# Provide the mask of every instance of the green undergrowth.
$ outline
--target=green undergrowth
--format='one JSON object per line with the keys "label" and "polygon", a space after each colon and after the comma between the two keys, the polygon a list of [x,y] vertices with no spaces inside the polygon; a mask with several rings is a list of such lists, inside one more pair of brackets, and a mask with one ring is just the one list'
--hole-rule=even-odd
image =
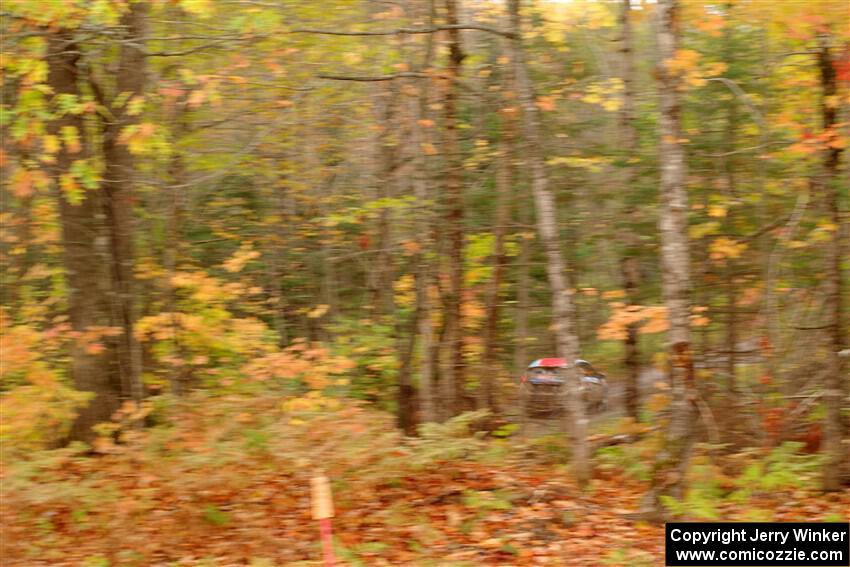
{"label": "green undergrowth", "polygon": [[[701,443],[695,446],[687,476],[684,498],[662,497],[662,503],[676,516],[702,520],[727,520],[731,509],[740,510],[742,520],[757,521],[773,521],[775,517],[774,507],[763,508],[760,503],[792,493],[798,498],[816,494],[819,489],[819,479],[823,464],[822,455],[803,453],[803,443],[787,442],[770,450],[754,449],[731,454],[722,453],[724,448]],[[657,439],[650,436],[633,443],[600,448],[596,453],[598,467],[602,470],[622,472],[638,480],[649,481]]]}
{"label": "green undergrowth", "polygon": [[[507,445],[487,441],[483,432],[473,431],[473,425],[487,416],[487,412],[469,412],[442,423],[422,425],[419,438],[404,439],[395,427],[392,415],[368,409],[356,401],[295,407],[276,397],[215,397],[197,394],[186,400],[157,401],[156,424],[145,429],[109,430],[110,436],[90,445],[78,443],[59,449],[32,451],[24,457],[5,462],[2,491],[35,506],[68,505],[84,518],[87,511],[120,499],[119,478],[109,476],[118,471],[146,471],[174,482],[178,486],[194,484],[194,490],[223,480],[217,471],[247,467],[286,476],[324,471],[344,489],[351,480],[361,485],[390,484],[401,477],[451,461],[476,460],[495,462],[507,454]],[[226,515],[205,507],[205,520],[213,524],[226,523]],[[235,476],[226,482],[237,485],[248,480]]]}
{"label": "green undergrowth", "polygon": [[[428,546],[445,538],[422,515],[421,501],[448,503],[457,514],[456,533],[472,539],[489,520],[512,516],[526,505],[528,484],[503,486],[464,476],[464,470],[489,470],[497,467],[540,468],[542,477],[568,483],[569,445],[558,432],[537,437],[496,437],[479,430],[488,417],[486,412],[469,412],[440,424],[423,425],[417,438],[400,435],[391,416],[356,401],[315,397],[248,396],[214,396],[198,393],[184,399],[155,399],[148,415],[151,426],[110,428],[108,437],[90,445],[76,443],[61,449],[33,451],[24,458],[4,461],[2,491],[4,518],[38,535],[37,542],[17,551],[31,558],[46,556],[63,541],[69,542],[92,530],[120,530],[128,518],[154,526],[163,510],[179,509],[187,530],[224,535],[240,529],[252,502],[281,501],[268,509],[287,516],[309,496],[309,478],[321,470],[330,477],[338,510],[359,510],[365,500],[377,504],[365,515],[388,531],[421,525],[408,549],[425,561],[429,557]],[[790,493],[801,507],[816,490],[820,458],[802,453],[800,444],[787,443],[772,450],[723,455],[717,446],[696,445],[684,499],[664,501],[669,510],[690,519],[792,520],[781,511],[782,496]],[[632,442],[599,449],[594,456],[598,475],[646,481],[658,439],[649,433]],[[382,541],[338,542],[339,556],[351,565],[367,565],[384,553]],[[608,550],[602,563],[643,565],[648,559],[641,552],[624,548]],[[87,557],[90,565],[118,565],[94,546]],[[807,519],[835,519],[827,513],[803,509],[789,511]],[[611,433],[637,427],[628,423],[608,426]],[[146,560],[125,560],[120,565],[144,565]],[[142,548],[121,553],[145,553]],[[301,516],[299,526],[310,520]],[[515,553],[507,546],[504,555]]]}
{"label": "green undergrowth", "polygon": [[[164,510],[179,510],[186,530],[222,535],[242,529],[242,516],[252,500],[283,498],[279,514],[297,514],[292,506],[309,494],[309,478],[320,471],[330,476],[338,510],[357,510],[367,495],[389,490],[408,492],[423,474],[435,477],[435,491],[443,490],[435,473],[447,480],[462,478],[462,463],[496,463],[511,450],[506,440],[488,440],[476,428],[488,413],[471,411],[441,424],[422,425],[420,437],[406,439],[395,427],[393,416],[367,407],[357,401],[336,399],[334,404],[314,398],[310,403],[292,403],[292,399],[275,396],[212,396],[199,393],[184,399],[156,400],[157,408],[147,429],[109,427],[109,436],[89,445],[78,443],[59,449],[32,451],[24,458],[4,461],[2,491],[4,520],[40,536],[30,543],[20,542],[14,552],[30,560],[69,553],[69,542],[92,530],[119,531],[129,517],[152,527]],[[458,497],[473,516],[511,508],[511,493],[468,490]],[[370,565],[385,544],[366,541],[351,545],[339,544],[339,556],[351,565]],[[416,523],[417,510],[404,502],[373,515],[382,525],[403,527]],[[105,555],[92,539],[88,555],[79,548],[78,565],[146,565]],[[203,554],[191,565],[203,565]],[[266,565],[259,558],[250,565]],[[428,558],[427,547],[419,555]]]}

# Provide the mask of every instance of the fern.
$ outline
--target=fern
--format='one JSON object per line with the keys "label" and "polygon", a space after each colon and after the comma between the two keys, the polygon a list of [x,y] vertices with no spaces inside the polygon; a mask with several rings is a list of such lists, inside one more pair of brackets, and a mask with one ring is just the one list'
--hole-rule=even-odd
{"label": "fern", "polygon": [[429,423],[419,426],[420,437],[411,441],[414,450],[410,458],[414,465],[420,467],[429,465],[437,462],[465,458],[484,449],[485,445],[483,440],[484,432],[472,432],[471,425],[491,415],[486,409],[465,413],[450,419],[443,423]]}

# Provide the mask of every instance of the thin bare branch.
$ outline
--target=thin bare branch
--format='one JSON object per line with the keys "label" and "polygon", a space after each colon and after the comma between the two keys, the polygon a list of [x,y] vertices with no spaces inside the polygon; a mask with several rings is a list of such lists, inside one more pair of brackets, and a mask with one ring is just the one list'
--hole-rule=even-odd
{"label": "thin bare branch", "polygon": [[404,78],[425,78],[433,76],[425,73],[415,72],[402,72],[386,75],[347,75],[325,74],[324,73],[316,75],[320,78],[324,79],[345,81],[366,82],[373,82],[386,81]]}
{"label": "thin bare branch", "polygon": [[457,30],[470,30],[481,31],[513,39],[514,35],[512,32],[478,24],[453,24],[419,28],[399,28],[392,30],[362,31],[349,31],[303,28],[290,30],[288,33],[299,34],[312,34],[346,36],[382,36],[399,35],[432,34],[440,31]]}

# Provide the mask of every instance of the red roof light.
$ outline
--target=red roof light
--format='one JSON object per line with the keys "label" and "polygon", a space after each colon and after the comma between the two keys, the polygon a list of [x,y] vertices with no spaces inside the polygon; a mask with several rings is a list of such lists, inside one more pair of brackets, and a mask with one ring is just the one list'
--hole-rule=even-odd
{"label": "red roof light", "polygon": [[564,368],[568,366],[565,359],[561,358],[544,358],[533,361],[527,368]]}

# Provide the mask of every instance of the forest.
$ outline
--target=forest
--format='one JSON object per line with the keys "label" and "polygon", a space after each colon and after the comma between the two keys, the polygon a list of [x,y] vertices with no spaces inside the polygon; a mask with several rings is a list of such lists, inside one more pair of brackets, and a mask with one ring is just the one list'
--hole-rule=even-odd
{"label": "forest", "polygon": [[[613,565],[646,566],[664,563],[664,521],[849,521],[850,508],[850,4],[842,0],[6,0],[0,6],[2,101],[0,164],[0,566],[96,567]],[[317,512],[316,479],[328,479],[334,509]]]}

